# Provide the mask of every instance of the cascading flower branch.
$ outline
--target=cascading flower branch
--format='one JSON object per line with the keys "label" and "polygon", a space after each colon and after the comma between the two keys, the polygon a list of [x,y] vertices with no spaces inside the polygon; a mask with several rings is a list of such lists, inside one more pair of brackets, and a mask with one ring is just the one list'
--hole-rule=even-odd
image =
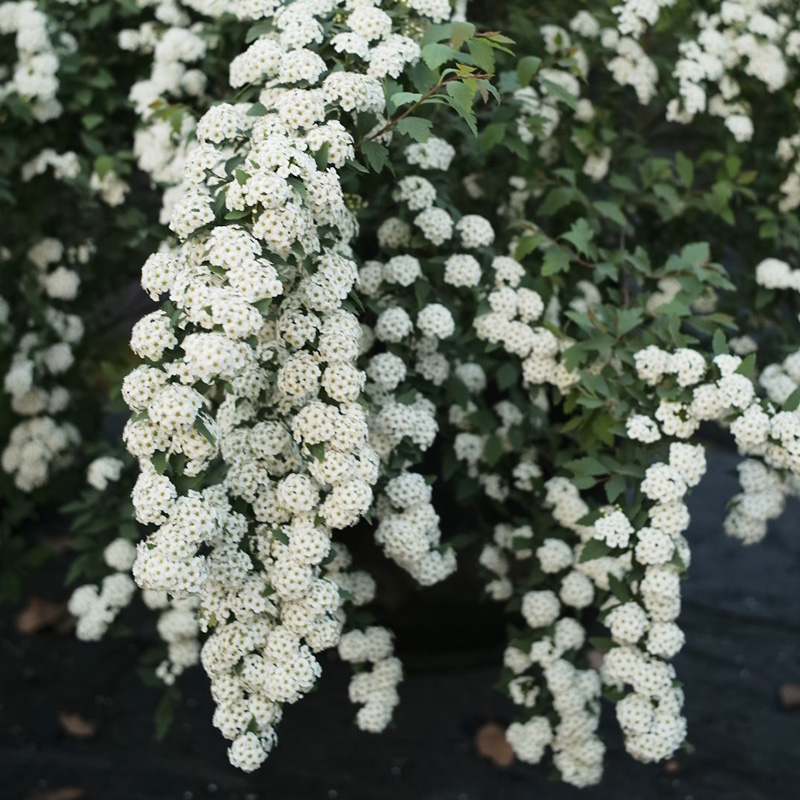
{"label": "cascading flower branch", "polygon": [[[436,430],[430,406],[383,408],[378,415],[379,446],[370,430],[364,373],[356,366],[364,335],[350,304],[359,270],[350,247],[358,228],[342,191],[342,173],[354,159],[356,135],[372,159],[381,155],[372,142],[391,132],[381,80],[419,59],[420,45],[400,31],[418,25],[411,11],[394,17],[368,4],[298,2],[257,7],[261,35],[231,64],[231,83],[264,85],[257,102],[213,106],[197,124],[198,147],[188,155],[184,176],[189,185],[174,207],[170,226],[183,242],[177,252],[151,255],[143,269],[143,287],[155,298],[167,293],[169,301],[135,325],[130,346],[146,363],[124,379],[123,395],[134,414],[125,428],[125,442],[142,467],[133,495],[138,521],[156,528],[139,546],[133,572],[140,586],[178,598],[195,596],[201,629],[208,633],[200,655],[217,703],[214,722],[231,742],[230,761],[248,771],[257,768],[272,747],[282,704],[296,702],[312,688],[321,671],[314,653],[337,644],[345,619],[343,603],[362,604],[372,598],[373,584],[366,574],[349,572],[345,549],[331,544],[331,532],[354,525],[372,508],[375,486],[400,443],[410,437],[412,452],[430,445]],[[358,640],[354,630],[341,652],[346,661],[374,663],[372,671],[355,678],[350,696],[363,705],[357,720],[367,730],[380,730],[389,722],[401,673],[386,632],[369,627]],[[410,473],[388,482],[385,495],[401,509],[423,509],[427,494]],[[418,551],[403,555],[393,551],[426,584],[445,576],[455,565],[418,565]],[[441,21],[449,11],[448,5],[419,3],[418,11]],[[428,327],[441,325],[430,307]]]}

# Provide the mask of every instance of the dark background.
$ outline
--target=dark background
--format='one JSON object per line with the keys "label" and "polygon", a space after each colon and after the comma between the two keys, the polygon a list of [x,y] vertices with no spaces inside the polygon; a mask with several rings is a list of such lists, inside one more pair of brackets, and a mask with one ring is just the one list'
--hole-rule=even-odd
{"label": "dark background", "polygon": [[[722,532],[725,503],[737,490],[734,453],[718,448],[709,453],[709,473],[690,501],[693,558],[680,621],[687,634],[687,645],[675,662],[686,693],[691,748],[666,766],[640,766],[623,753],[610,705],[603,712],[609,750],[602,785],[583,791],[549,781],[549,766],[499,768],[476,753],[475,734],[487,721],[510,722],[513,710],[492,687],[498,678],[502,649],[502,625],[493,626],[491,605],[459,613],[458,598],[448,606],[446,586],[420,597],[419,604],[387,621],[398,630],[398,648],[407,672],[393,726],[378,737],[358,731],[352,721],[357,708],[347,701],[348,669],[331,657],[323,657],[324,672],[319,690],[285,711],[279,745],[259,772],[246,776],[227,765],[225,741],[211,725],[212,705],[201,669],[194,669],[184,682],[184,696],[165,742],[155,742],[153,716],[160,694],[142,685],[134,667],[144,643],[136,637],[86,644],[53,629],[24,637],[17,632],[13,613],[0,621],[0,800],[456,800],[495,800],[585,798],[589,800],[789,800],[800,796],[800,710],[784,709],[778,698],[782,684],[800,684],[800,609],[798,509],[793,503],[761,544],[747,549]],[[40,598],[65,599],[57,559],[35,590]],[[96,728],[88,739],[69,735],[59,721],[59,712],[75,712]]]}

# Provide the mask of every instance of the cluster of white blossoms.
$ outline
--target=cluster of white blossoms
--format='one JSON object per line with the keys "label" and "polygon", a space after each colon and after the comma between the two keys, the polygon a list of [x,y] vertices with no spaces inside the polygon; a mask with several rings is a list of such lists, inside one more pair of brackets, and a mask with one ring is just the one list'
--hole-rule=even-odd
{"label": "cluster of white blossoms", "polygon": [[22,330],[16,331],[15,348],[1,388],[9,396],[11,411],[22,418],[13,428],[2,456],[2,469],[14,475],[15,486],[27,493],[45,485],[53,471],[68,464],[80,438],[77,428],[63,416],[70,406],[71,396],[65,384],[70,372],[76,368],[74,349],[83,339],[84,325],[80,316],[63,311],[60,304],[76,300],[81,278],[76,270],[91,257],[94,248],[90,242],[68,249],[57,239],[47,238],[41,240],[27,251],[26,263],[34,286],[38,289],[43,305],[40,313],[29,312]]}
{"label": "cluster of white blossoms", "polygon": [[683,647],[684,635],[675,622],[680,612],[680,575],[689,565],[689,548],[683,534],[689,523],[689,514],[684,499],[686,492],[698,484],[706,469],[703,446],[675,442],[669,446],[669,462],[657,462],[648,467],[641,483],[641,492],[650,502],[647,525],[637,531],[622,509],[608,507],[593,524],[592,539],[602,542],[616,554],[622,553],[630,571],[621,577],[631,594],[623,600],[615,593],[603,608],[603,620],[615,645],[605,656],[602,673],[604,683],[626,693],[617,705],[617,717],[625,736],[626,749],[638,760],[649,762],[667,758],[683,744],[687,724],[681,714],[682,696],[674,689],[675,671],[669,662]]}
{"label": "cluster of white blossoms", "polygon": [[625,0],[611,9],[618,18],[618,30],[624,35],[629,35],[639,39],[648,29],[656,24],[663,9],[675,6],[676,0]]}
{"label": "cluster of white blossoms", "polygon": [[[133,151],[138,165],[162,191],[161,224],[168,224],[174,203],[185,191],[184,168],[188,154],[198,145],[194,135],[196,119],[189,109],[174,110],[174,103],[181,102],[200,113],[208,107],[208,75],[195,65],[202,61],[218,38],[219,16],[234,11],[237,4],[228,1],[196,2],[165,0],[136,0],[142,9],[151,11],[155,19],[142,22],[135,28],[126,28],[119,33],[118,41],[120,49],[145,54],[152,58],[149,75],[131,85],[130,99],[142,122],[134,133]],[[163,113],[172,108],[171,115]]]}
{"label": "cluster of white blossoms", "polygon": [[[582,10],[570,21],[570,29],[576,37],[586,40],[586,50],[592,44],[614,56],[604,58],[604,65],[618,85],[634,88],[639,104],[647,105],[655,96],[658,79],[658,70],[637,39],[638,29],[633,24],[603,27],[589,11]],[[616,8],[624,10],[625,6],[631,6],[631,13],[626,13],[625,17],[630,23],[636,16],[646,19],[652,14],[644,8],[648,6],[656,6],[655,13],[657,17],[659,5],[667,5],[662,2],[637,2],[633,1]]]}
{"label": "cluster of white blossoms", "polygon": [[102,638],[111,624],[121,611],[130,604],[136,593],[137,588],[130,574],[136,555],[135,546],[128,539],[119,538],[110,543],[103,552],[104,561],[113,571],[103,579],[100,585],[88,584],[81,586],[74,591],[68,603],[68,609],[77,619],[76,636],[83,641],[96,641]]}
{"label": "cluster of white blossoms", "polygon": [[504,655],[504,663],[512,675],[508,684],[509,696],[519,708],[522,719],[511,724],[506,731],[507,738],[518,758],[527,763],[539,763],[549,749],[563,780],[578,787],[597,784],[601,777],[605,747],[596,732],[599,722],[601,682],[596,669],[577,669],[572,662],[586,643],[586,631],[576,616],[594,600],[594,589],[590,581],[576,569],[578,550],[562,539],[541,537],[528,525],[515,526],[505,523],[494,527],[494,542],[483,548],[480,561],[492,576],[486,590],[497,600],[508,599],[514,588],[508,576],[514,561],[520,561],[539,569],[553,589],[526,590],[521,599],[521,613],[530,630],[512,640]]}
{"label": "cluster of white blossoms", "polygon": [[362,730],[378,733],[384,730],[391,720],[393,712],[399,701],[397,687],[403,677],[401,662],[393,654],[392,632],[384,628],[373,626],[362,630],[351,630],[341,636],[338,647],[339,656],[344,661],[356,665],[357,670],[350,682],[349,695],[352,702],[361,705],[356,717],[356,724]]}
{"label": "cluster of white blossoms", "polygon": [[749,545],[760,541],[766,536],[769,521],[776,519],[784,512],[786,494],[798,494],[798,484],[795,478],[784,479],[779,472],[769,467],[757,459],[749,458],[742,461],[737,468],[742,492],[732,497],[725,521],[725,533]]}
{"label": "cluster of white blossoms", "polygon": [[[534,386],[551,384],[566,392],[578,379],[578,375],[568,372],[559,357],[573,342],[565,337],[559,337],[542,324],[546,310],[542,297],[534,290],[520,285],[526,273],[524,268],[510,256],[496,256],[492,262],[495,286],[488,295],[489,312],[475,318],[474,325],[478,338],[493,344],[500,344],[506,352],[522,360],[523,379],[525,383]],[[548,312],[550,323],[557,314],[557,300]]]}
{"label": "cluster of white blossoms", "polygon": [[68,180],[76,178],[80,173],[81,167],[78,155],[72,151],[58,153],[51,148],[45,148],[22,166],[20,173],[23,181],[27,182],[44,173],[52,167],[54,177],[58,180]]}
{"label": "cluster of white blossoms", "polygon": [[[50,20],[34,0],[23,0],[19,2],[5,2],[0,5],[0,35],[13,35],[17,60],[12,69],[4,69],[0,74],[0,102],[10,95],[17,94],[30,104],[31,112],[39,122],[45,122],[59,116],[63,109],[57,98],[59,83],[57,74],[60,63],[59,53],[67,53],[74,50],[74,39],[51,30]],[[58,34],[56,42],[52,40],[51,34]]]}
{"label": "cluster of white blossoms", "polygon": [[[111,571],[102,581],[100,585],[86,584],[79,587],[74,591],[68,603],[68,609],[77,619],[76,636],[83,641],[96,641],[101,639],[121,611],[131,603],[138,589],[131,576],[131,569],[136,557],[136,549],[133,543],[127,539],[118,537],[107,544],[102,552],[103,562]],[[100,456],[88,464],[86,476],[87,484],[100,492],[104,492],[119,480],[124,466],[123,460],[110,456]]]}
{"label": "cluster of white blossoms", "polygon": [[753,137],[754,125],[749,104],[742,96],[741,81],[744,76],[753,78],[768,92],[773,94],[785,86],[789,80],[800,52],[800,32],[794,29],[795,21],[790,13],[795,7],[770,0],[728,0],[720,4],[718,13],[697,12],[693,18],[697,26],[697,36],[679,45],[681,56],[676,63],[673,73],[678,82],[679,96],[670,101],[667,111],[668,120],[686,124],[701,112],[720,117],[737,142],[747,142]]}
{"label": "cluster of white blossoms", "polygon": [[757,284],[771,290],[792,290],[800,292],[800,270],[794,269],[785,261],[771,257],[762,260],[755,268],[755,277]]}
{"label": "cluster of white blossoms", "polygon": [[[130,347],[146,362],[124,379],[123,396],[133,412],[123,437],[142,468],[133,496],[138,521],[157,528],[139,547],[133,574],[143,589],[193,601],[199,629],[207,634],[200,655],[217,707],[213,722],[230,741],[230,763],[248,771],[259,767],[273,745],[282,704],[296,702],[313,687],[322,670],[315,654],[337,644],[345,621],[343,601],[360,605],[373,599],[374,583],[365,573],[349,571],[349,555],[331,542],[331,531],[353,526],[374,506],[373,488],[404,440],[418,451],[429,447],[437,431],[432,409],[422,399],[411,405],[395,402],[389,385],[374,403],[366,402],[366,376],[355,363],[365,348],[365,332],[344,304],[360,276],[349,245],[358,228],[346,206],[338,172],[355,153],[349,126],[360,112],[383,116],[385,102],[380,80],[403,69],[420,55],[417,43],[395,32],[392,17],[370,4],[300,1],[249,5],[242,13],[269,21],[275,30],[256,39],[231,67],[231,81],[262,84],[259,106],[222,104],[211,107],[197,123],[198,146],[186,155],[181,196],[174,205],[169,226],[184,242],[176,252],[153,254],[142,269],[142,286],[154,298],[168,295],[170,305],[143,318],[134,328]],[[399,518],[386,542],[426,584],[439,579],[454,569],[452,556],[438,552],[438,521],[430,505],[428,484],[403,470],[386,483],[384,513]],[[358,723],[367,730],[382,730],[391,715],[402,670],[391,656],[391,638],[374,630],[364,632],[371,672],[358,675],[350,694],[362,704]],[[335,71],[318,52],[324,22],[334,16],[347,29],[332,46],[353,53],[350,69]],[[450,334],[453,320],[432,306],[416,323],[430,341]],[[379,319],[372,340],[396,341],[407,333],[402,320]],[[375,387],[398,367],[375,357],[369,372]],[[430,235],[454,226],[429,215],[416,224]],[[465,225],[461,237],[477,241],[487,235],[480,225]],[[391,272],[402,284],[413,262],[394,262]],[[225,465],[221,483],[209,479],[208,469],[220,458]]]}

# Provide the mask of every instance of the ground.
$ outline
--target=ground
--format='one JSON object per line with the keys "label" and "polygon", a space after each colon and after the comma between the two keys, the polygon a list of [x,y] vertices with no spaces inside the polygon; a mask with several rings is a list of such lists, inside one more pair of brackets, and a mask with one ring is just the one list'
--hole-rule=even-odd
{"label": "ground", "polygon": [[[4,800],[451,800],[521,800],[525,798],[610,800],[785,800],[796,796],[800,782],[800,711],[783,709],[777,698],[781,684],[800,684],[800,540],[798,507],[793,505],[759,546],[746,548],[724,536],[721,528],[725,503],[737,490],[734,454],[720,449],[711,454],[709,474],[691,500],[693,557],[681,619],[688,643],[675,663],[686,692],[691,749],[667,767],[637,765],[622,752],[610,707],[603,712],[611,738],[605,780],[600,786],[583,792],[548,781],[548,769],[516,765],[504,770],[481,758],[474,748],[475,731],[488,721],[509,722],[512,710],[491,687],[497,678],[500,649],[488,643],[446,654],[421,646],[400,648],[407,670],[394,726],[380,737],[359,732],[352,723],[355,708],[347,700],[348,671],[332,659],[326,664],[320,690],[287,711],[280,729],[280,744],[261,771],[248,777],[227,765],[223,740],[210,723],[212,705],[199,670],[189,678],[175,725],[163,743],[154,741],[152,718],[158,696],[142,685],[133,667],[139,642],[119,639],[91,646],[51,631],[22,637],[7,614],[0,626],[0,797]],[[58,719],[61,712],[74,712],[96,725],[96,734],[84,740],[67,734]],[[58,586],[43,586],[41,594],[54,598],[64,595]]]}

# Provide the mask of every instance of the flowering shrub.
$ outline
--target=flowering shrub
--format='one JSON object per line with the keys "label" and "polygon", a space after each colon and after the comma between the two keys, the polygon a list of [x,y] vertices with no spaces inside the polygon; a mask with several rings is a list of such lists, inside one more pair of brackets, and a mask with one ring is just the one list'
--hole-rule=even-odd
{"label": "flowering shrub", "polygon": [[[152,211],[155,185],[172,186],[153,158],[166,157],[149,141],[161,135],[154,115],[158,115],[169,143],[178,115],[185,115],[183,147],[188,147],[191,115],[211,102],[206,92],[225,82],[227,67],[206,56],[206,40],[212,39],[224,58],[227,27],[206,31],[199,13],[170,4],[44,2],[25,0],[0,3],[0,50],[9,69],[0,76],[0,149],[0,200],[7,225],[0,251],[0,371],[2,375],[2,470],[0,478],[3,591],[13,591],[27,562],[40,556],[15,533],[22,519],[50,500],[63,498],[70,484],[62,467],[85,458],[85,446],[98,436],[100,407],[96,400],[96,363],[102,359],[115,374],[129,361],[121,346],[111,353],[97,336],[113,324],[104,301],[112,292],[116,301],[139,272],[141,260],[167,234]],[[166,39],[171,52],[189,57],[174,41],[183,34],[200,43],[192,57],[203,65],[202,80],[188,78],[180,60],[164,63],[158,39]],[[141,139],[148,140],[149,161],[137,156]],[[138,131],[135,112],[145,114],[147,127]]]}
{"label": "flowering shrub", "polygon": [[[599,4],[514,2],[486,8],[439,0],[255,0],[215,3],[184,0],[126,9],[108,64],[137,64],[108,110],[115,125],[82,121],[84,146],[96,157],[87,180],[82,154],[40,150],[12,168],[74,181],[111,208],[93,245],[42,238],[43,221],[18,226],[26,241],[8,258],[25,258],[25,307],[0,306],[12,328],[5,385],[16,421],[2,463],[23,492],[38,487],[77,443],[77,427],[54,418],[69,408],[69,394],[48,382],[70,369],[83,318],[55,306],[77,300],[85,279],[77,268],[146,246],[141,285],[158,307],[135,324],[129,345],[141,362],[123,379],[120,392],[131,413],[123,436],[130,458],[93,448],[86,494],[70,507],[79,555],[71,577],[88,579],[69,600],[82,639],[99,639],[140,590],[165,645],[154,674],[167,686],[198,662],[210,677],[215,716],[234,767],[254,771],[271,752],[284,708],[309,693],[322,673],[318,654],[332,647],[355,668],[349,691],[361,730],[382,731],[398,702],[402,670],[389,632],[369,613],[377,583],[346,545],[363,532],[422,587],[440,583],[458,569],[478,569],[490,599],[503,604],[510,622],[500,681],[518,712],[506,735],[519,760],[538,764],[548,753],[561,779],[575,786],[595,785],[602,776],[604,745],[597,731],[602,698],[613,703],[629,754],[645,763],[669,758],[686,740],[682,690],[671,661],[682,647],[680,582],[690,563],[686,497],[706,473],[704,434],[711,424],[726,429],[744,459],[724,530],[747,543],[758,541],[800,485],[800,363],[796,349],[798,293],[798,202],[798,20],[790,2],[728,0],[703,10],[677,0]],[[10,115],[59,120],[58,38],[33,2],[0,5],[0,32],[41,31],[16,47],[23,65],[1,90]],[[92,30],[116,12],[97,4],[86,23],[60,6],[68,35]],[[135,165],[162,193],[161,211],[125,183]],[[463,511],[468,531],[444,531],[438,511],[454,499]],[[115,157],[93,151],[94,127],[108,134]],[[28,323],[56,332],[58,341],[24,333]]]}

